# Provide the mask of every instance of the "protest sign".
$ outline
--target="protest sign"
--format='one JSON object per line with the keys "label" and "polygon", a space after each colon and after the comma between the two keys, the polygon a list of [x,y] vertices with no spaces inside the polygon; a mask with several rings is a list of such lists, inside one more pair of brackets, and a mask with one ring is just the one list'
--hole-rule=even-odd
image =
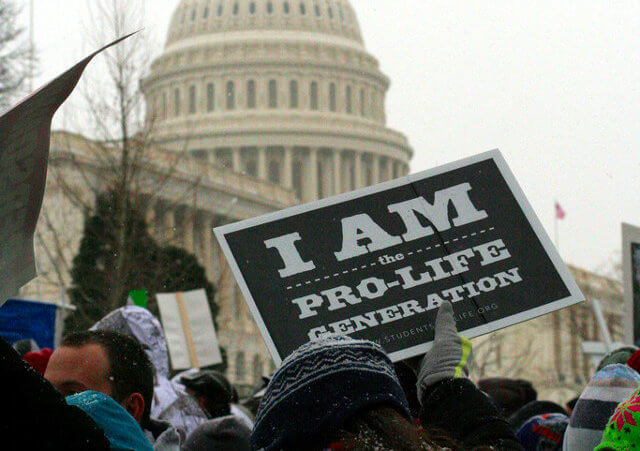
{"label": "protest sign", "polygon": [[274,359],[277,363],[305,342],[335,332],[379,342],[395,361],[425,352],[433,338],[433,324],[438,306],[446,299],[453,303],[459,330],[471,338],[583,301],[583,296],[547,236],[499,151],[495,150],[421,173],[342,195],[217,228],[215,232],[239,285]]}
{"label": "protest sign", "polygon": [[624,326],[625,338],[626,343],[631,344],[636,344],[640,343],[640,228],[628,224],[622,223],[622,261],[625,309],[625,322]]}
{"label": "protest sign", "polygon": [[192,291],[156,295],[161,318],[166,337],[173,369],[199,368],[210,365],[221,363],[222,359],[205,289]]}
{"label": "protest sign", "polygon": [[7,342],[11,343],[23,339],[33,339],[38,345],[41,348],[47,347],[53,350],[55,343],[57,311],[59,307],[55,304],[26,300],[14,299],[10,299],[0,307],[0,334]]}
{"label": "protest sign", "polygon": [[0,306],[9,297],[15,295],[20,287],[36,277],[36,273],[33,238],[45,189],[51,122],[54,114],[75,88],[85,68],[95,55],[130,36],[129,35],[115,41],[90,55],[70,69],[31,95],[0,117]]}

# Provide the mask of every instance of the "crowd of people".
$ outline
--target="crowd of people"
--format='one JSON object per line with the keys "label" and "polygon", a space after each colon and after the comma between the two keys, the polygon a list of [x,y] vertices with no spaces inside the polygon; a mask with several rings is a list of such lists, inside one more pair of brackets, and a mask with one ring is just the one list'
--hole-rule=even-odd
{"label": "crowd of people", "polygon": [[115,310],[86,331],[66,335],[55,350],[41,349],[26,340],[11,345],[0,338],[0,365],[7,414],[0,423],[2,449],[136,450],[381,450],[634,450],[640,448],[640,351],[632,347],[619,349],[604,358],[594,376],[578,397],[563,405],[537,399],[536,389],[527,381],[502,378],[484,379],[475,384],[468,378],[473,358],[471,343],[457,333],[452,305],[444,302],[437,313],[434,344],[424,356],[393,364],[379,344],[338,335],[307,343],[288,356],[263,387],[257,387],[254,395],[243,401],[222,373],[212,370],[188,370],[171,377],[169,357],[161,324],[147,309],[129,305]]}

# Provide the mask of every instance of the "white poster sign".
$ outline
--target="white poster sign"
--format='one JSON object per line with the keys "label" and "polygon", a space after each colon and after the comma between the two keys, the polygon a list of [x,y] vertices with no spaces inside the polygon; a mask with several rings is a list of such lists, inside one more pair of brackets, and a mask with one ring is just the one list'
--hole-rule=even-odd
{"label": "white poster sign", "polygon": [[162,323],[164,328],[169,350],[172,366],[175,369],[199,368],[215,364],[221,363],[222,359],[218,341],[205,290],[201,289],[192,291],[156,295]]}
{"label": "white poster sign", "polygon": [[0,305],[18,292],[19,288],[37,276],[34,253],[34,235],[44,193],[48,160],[51,122],[54,114],[75,88],[84,70],[93,57],[105,49],[129,37],[129,35],[115,41],[90,55],[70,69],[31,95],[0,117]]}

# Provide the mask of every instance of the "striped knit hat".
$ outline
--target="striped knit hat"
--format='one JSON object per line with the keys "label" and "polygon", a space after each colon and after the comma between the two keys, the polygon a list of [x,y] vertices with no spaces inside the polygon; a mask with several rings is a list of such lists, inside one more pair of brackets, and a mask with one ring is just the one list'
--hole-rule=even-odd
{"label": "striped knit hat", "polygon": [[640,388],[627,400],[619,405],[610,420],[605,430],[602,442],[594,451],[618,450],[622,451],[627,450],[635,450],[640,449]]}
{"label": "striped knit hat", "polygon": [[253,449],[270,451],[280,449],[285,446],[296,447],[303,443],[308,445],[324,433],[339,428],[343,423],[360,410],[380,404],[392,405],[407,418],[411,419],[407,401],[388,356],[380,346],[369,341],[355,340],[341,335],[310,342],[300,347],[286,359],[270,381],[258,410],[251,439]]}
{"label": "striped knit hat", "polygon": [[640,374],[625,365],[619,364],[613,364],[605,367],[596,373],[584,390],[577,403],[570,419],[570,423],[565,434],[563,450],[570,451],[592,451],[602,440],[604,430],[610,417],[614,412],[619,403],[627,399],[640,385]]}

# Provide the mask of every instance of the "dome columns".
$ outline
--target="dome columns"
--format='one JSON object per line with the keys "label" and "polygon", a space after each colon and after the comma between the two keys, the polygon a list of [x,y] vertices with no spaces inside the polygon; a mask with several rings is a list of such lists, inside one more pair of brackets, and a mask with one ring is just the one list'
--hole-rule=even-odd
{"label": "dome columns", "polygon": [[303,180],[302,201],[309,202],[318,199],[318,157],[316,149],[309,149],[307,159],[307,163],[304,170],[305,176]]}
{"label": "dome columns", "polygon": [[404,176],[408,173],[408,166],[404,161],[367,151],[349,148],[306,146],[285,146],[279,145],[221,148],[209,153],[208,161],[232,168],[237,173],[244,173],[255,178],[277,184],[296,191],[301,201],[308,202],[321,198],[357,189]]}
{"label": "dome columns", "polygon": [[167,238],[172,244],[179,244],[188,251],[195,253],[199,260],[205,268],[208,277],[213,277],[221,270],[215,266],[219,260],[216,256],[216,242],[213,238],[213,228],[224,220],[221,217],[202,210],[193,210],[187,207],[160,200],[154,200],[148,203],[145,214],[148,219],[153,218],[152,222],[147,223],[156,225],[149,232],[153,237]]}
{"label": "dome columns", "polygon": [[283,186],[288,189],[292,189],[293,187],[292,173],[293,155],[293,148],[288,146],[284,148],[283,173]]}
{"label": "dome columns", "polygon": [[334,194],[338,194],[342,192],[342,175],[341,171],[342,163],[342,158],[341,153],[338,149],[333,149],[332,154],[332,170],[334,182],[334,191],[333,189]]}
{"label": "dome columns", "polygon": [[262,180],[267,180],[267,176],[268,172],[266,156],[266,149],[263,147],[259,147],[257,153],[257,160],[258,178]]}

